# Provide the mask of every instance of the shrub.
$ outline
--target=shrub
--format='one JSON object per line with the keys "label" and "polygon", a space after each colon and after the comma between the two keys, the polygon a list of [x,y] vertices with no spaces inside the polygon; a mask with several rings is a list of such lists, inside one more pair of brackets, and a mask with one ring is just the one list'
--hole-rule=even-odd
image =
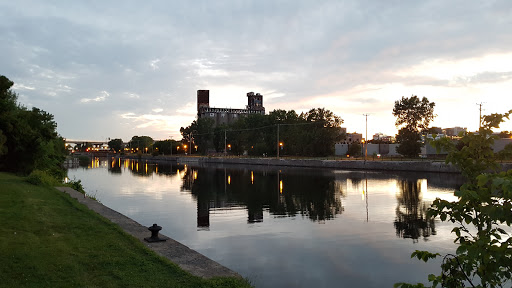
{"label": "shrub", "polygon": [[82,183],[81,185],[81,180],[70,180],[67,185],[68,186],[77,191],[83,194],[85,194],[86,193],[84,189]]}
{"label": "shrub", "polygon": [[60,180],[58,179],[50,173],[46,171],[38,170],[33,170],[26,179],[26,181],[34,185],[55,186],[57,186],[61,184]]}

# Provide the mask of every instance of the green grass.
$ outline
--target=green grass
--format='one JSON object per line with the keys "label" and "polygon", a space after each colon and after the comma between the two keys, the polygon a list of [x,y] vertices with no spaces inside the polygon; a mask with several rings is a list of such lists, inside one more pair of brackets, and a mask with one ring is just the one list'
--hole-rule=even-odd
{"label": "green grass", "polygon": [[235,278],[216,278],[208,280],[193,276],[166,259],[155,254],[136,239],[122,231],[119,227],[80,204],[66,194],[49,187],[37,186],[28,183],[22,178],[0,172],[0,287],[251,287],[246,280]]}

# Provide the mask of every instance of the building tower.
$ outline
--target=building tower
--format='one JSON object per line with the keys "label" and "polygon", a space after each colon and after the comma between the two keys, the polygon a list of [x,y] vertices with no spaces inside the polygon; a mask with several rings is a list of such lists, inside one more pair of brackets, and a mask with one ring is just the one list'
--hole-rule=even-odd
{"label": "building tower", "polygon": [[247,93],[248,101],[247,109],[253,111],[263,111],[265,110],[263,106],[263,96],[259,93],[249,92]]}
{"label": "building tower", "polygon": [[200,114],[200,110],[203,108],[209,108],[209,90],[197,90],[197,111],[198,115]]}

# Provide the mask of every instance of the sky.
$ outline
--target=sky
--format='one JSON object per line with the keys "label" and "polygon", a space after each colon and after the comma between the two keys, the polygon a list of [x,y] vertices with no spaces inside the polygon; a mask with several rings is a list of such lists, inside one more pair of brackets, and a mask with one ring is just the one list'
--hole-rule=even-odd
{"label": "sky", "polygon": [[[127,142],[134,135],[146,135],[156,139],[181,139],[179,128],[188,126],[196,117],[197,90],[210,90],[210,106],[221,108],[245,108],[247,91],[261,93],[267,113],[275,109],[294,110],[298,113],[315,108],[326,108],[342,118],[348,132],[365,133],[365,114],[369,114],[367,126],[369,136],[379,132],[393,136],[397,130],[392,112],[395,101],[415,95],[435,102],[435,118],[431,125],[445,128],[458,126],[476,130],[479,122],[479,103],[483,103],[483,114],[502,113],[512,109],[512,1],[444,1],[382,1],[378,0],[272,1],[128,1],[47,1],[0,0],[0,72],[15,83],[13,89],[19,96],[18,101],[28,107],[37,107],[54,115],[59,134],[67,139],[100,141],[110,138],[120,138]],[[512,120],[502,125],[502,130],[512,130]]]}

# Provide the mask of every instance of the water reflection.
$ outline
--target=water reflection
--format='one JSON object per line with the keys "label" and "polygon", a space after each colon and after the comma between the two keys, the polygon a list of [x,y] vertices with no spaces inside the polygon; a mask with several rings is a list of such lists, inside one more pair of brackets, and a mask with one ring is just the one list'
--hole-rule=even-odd
{"label": "water reflection", "polygon": [[426,189],[426,179],[416,180],[399,180],[397,183],[399,190],[397,197],[396,217],[394,224],[397,236],[405,238],[412,238],[416,243],[421,236],[425,240],[432,235],[436,235],[435,224],[434,219],[427,216],[427,210],[431,203],[429,203],[422,201],[422,189]]}
{"label": "water reflection", "polygon": [[198,211],[198,227],[204,228],[209,226],[209,213],[219,210],[245,206],[247,210],[247,223],[263,222],[263,211],[268,211],[276,217],[294,217],[298,215],[309,218],[313,221],[324,221],[334,218],[337,214],[341,214],[343,210],[342,202],[343,192],[336,184],[333,178],[317,177],[306,174],[296,174],[279,171],[262,171],[230,169],[226,168],[221,169],[212,167],[194,167],[184,171],[182,190],[191,192],[197,199]]}
{"label": "water reflection", "polygon": [[[92,191],[104,204],[144,225],[158,224],[166,228],[164,233],[247,277],[258,287],[390,287],[398,281],[416,282],[425,280],[425,274],[437,272],[439,267],[435,262],[424,263],[409,258],[412,250],[426,250],[453,253],[454,247],[450,238],[451,224],[430,221],[426,217],[426,209],[437,196],[452,201],[453,192],[461,182],[453,175],[439,174],[375,172],[259,166],[154,163],[138,160],[101,159],[91,161],[90,169],[69,169],[69,177],[81,179],[87,191]],[[429,238],[433,241],[418,241]]]}
{"label": "water reflection", "polygon": [[[94,158],[89,168],[107,167],[110,173],[119,174],[127,172],[140,177],[149,177],[154,175],[179,177],[181,183],[180,190],[191,193],[197,204],[197,229],[208,230],[210,226],[210,215],[227,210],[246,210],[248,224],[264,222],[264,213],[267,212],[275,218],[284,217],[301,217],[320,223],[336,218],[344,212],[343,202],[349,186],[354,190],[359,191],[364,205],[366,222],[370,221],[371,205],[368,184],[369,173],[363,172],[349,172],[340,179],[339,175],[330,170],[319,171],[314,169],[281,169],[256,166],[250,169],[242,169],[226,166],[209,166],[162,163],[150,163],[145,161],[115,158],[107,159]],[[427,179],[408,176],[410,177],[394,179],[397,188],[394,226],[397,237],[413,239],[416,243],[421,237],[425,240],[432,235],[436,235],[435,222],[427,217],[427,210],[431,201],[423,201],[423,192],[427,191]],[[389,180],[389,174],[370,173],[370,180],[375,181],[381,178]],[[446,186],[445,177],[437,176],[432,179],[430,184],[438,182]],[[456,181],[449,185],[458,186]]]}

